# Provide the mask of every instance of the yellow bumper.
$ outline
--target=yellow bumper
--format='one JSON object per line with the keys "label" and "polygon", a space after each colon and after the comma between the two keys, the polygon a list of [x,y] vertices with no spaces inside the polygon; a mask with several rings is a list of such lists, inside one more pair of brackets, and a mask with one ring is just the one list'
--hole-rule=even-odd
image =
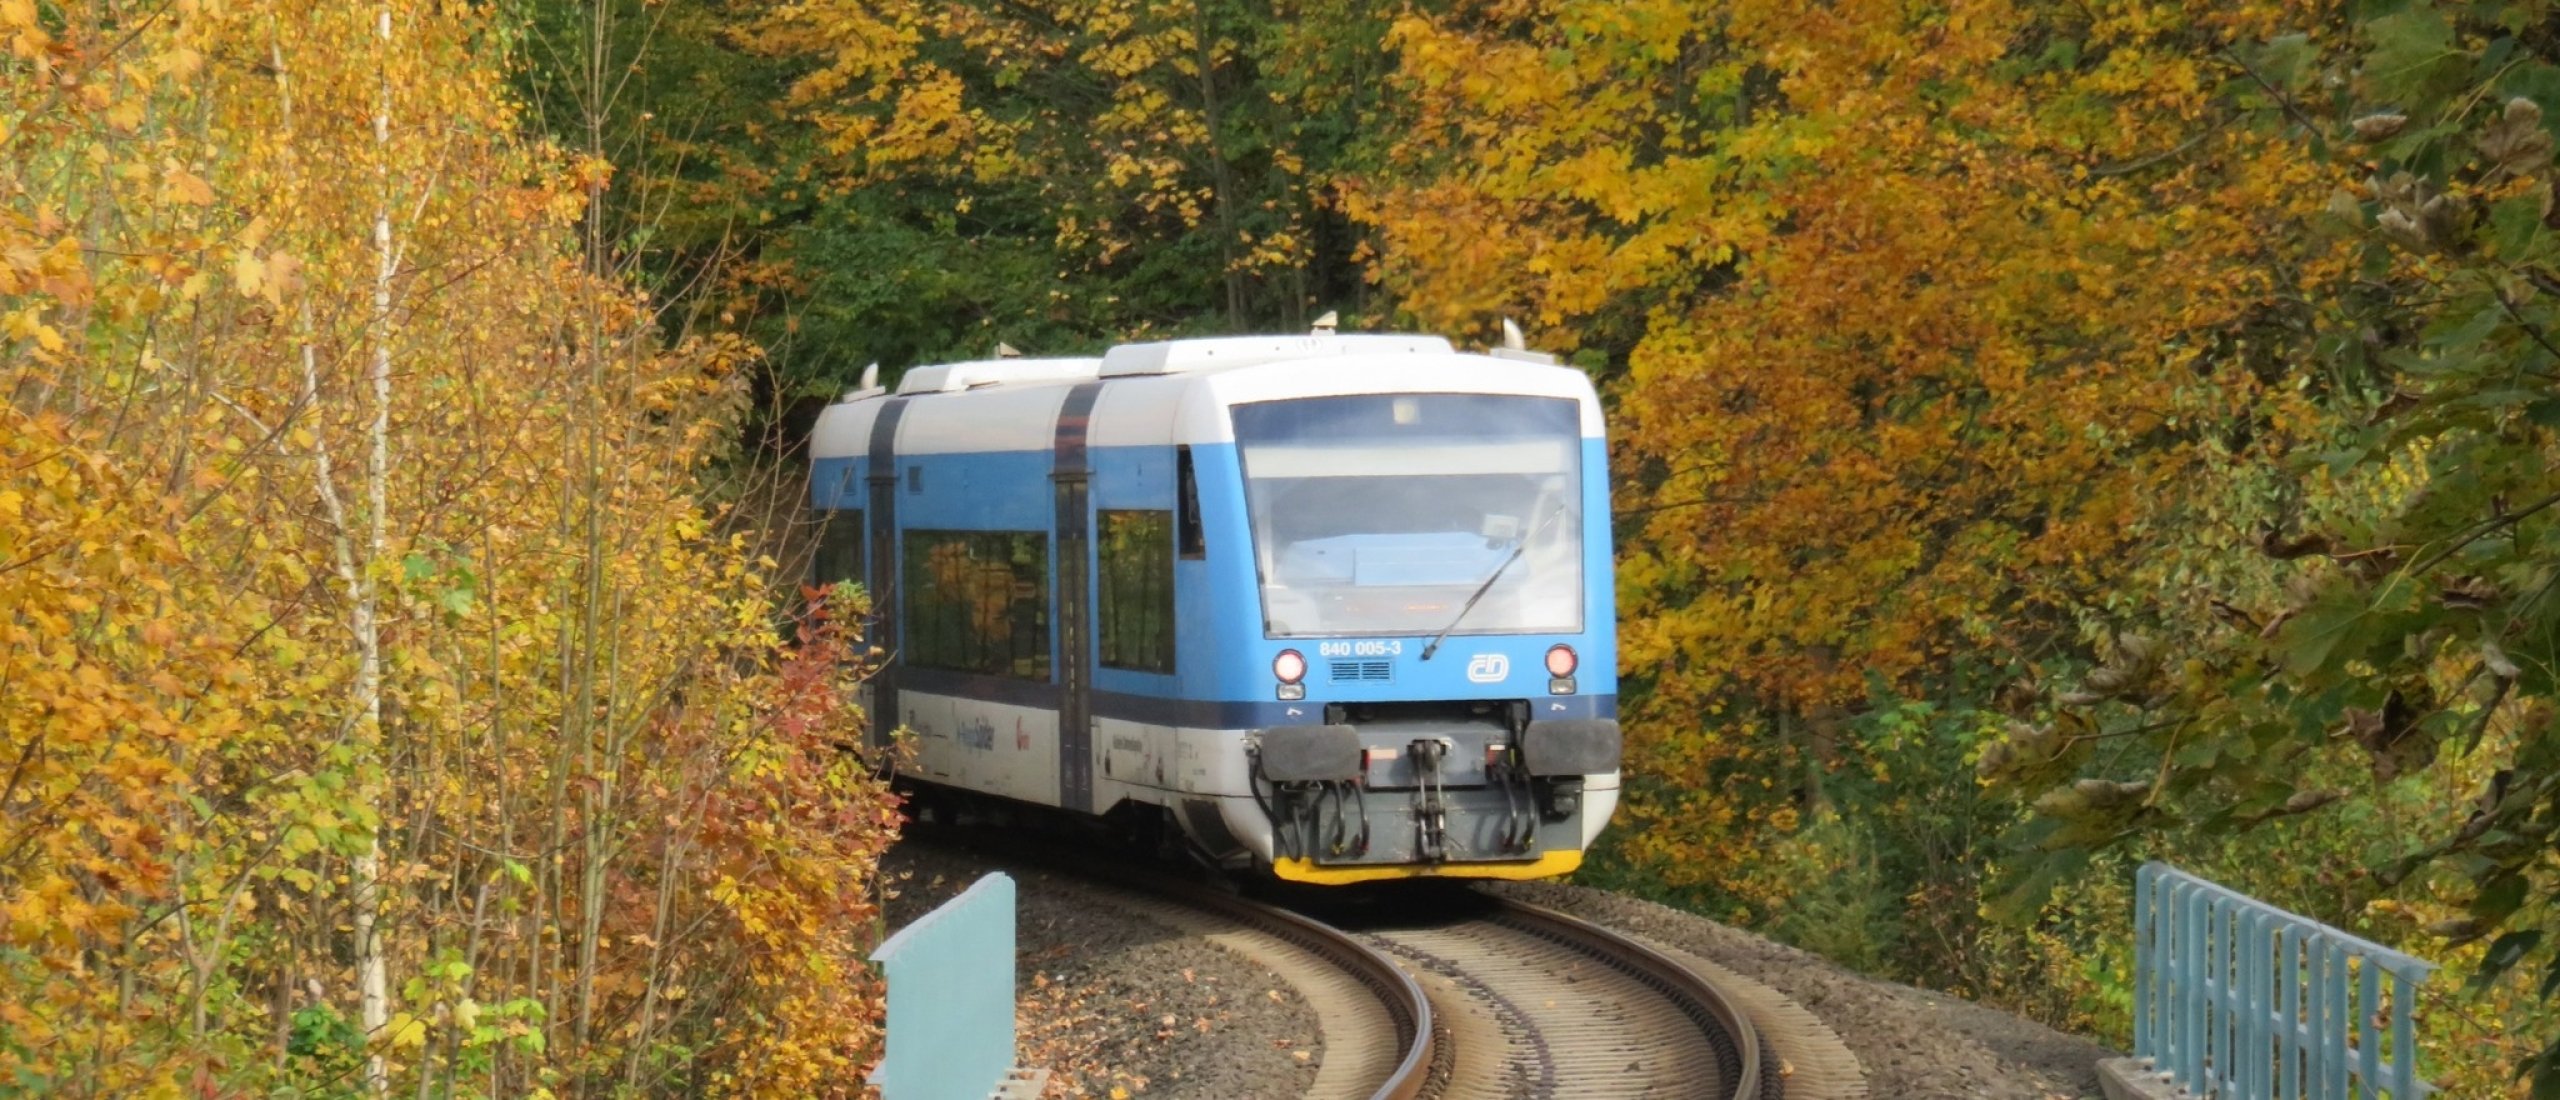
{"label": "yellow bumper", "polygon": [[1518,862],[1487,862],[1321,866],[1308,859],[1276,859],[1272,864],[1275,874],[1283,880],[1321,885],[1344,885],[1361,882],[1427,877],[1532,880],[1556,877],[1577,869],[1584,857],[1580,850],[1551,851],[1533,860]]}

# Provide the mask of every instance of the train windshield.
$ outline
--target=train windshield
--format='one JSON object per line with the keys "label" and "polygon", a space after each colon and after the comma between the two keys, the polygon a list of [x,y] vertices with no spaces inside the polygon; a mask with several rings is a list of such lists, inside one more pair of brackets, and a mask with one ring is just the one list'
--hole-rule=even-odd
{"label": "train windshield", "polygon": [[[1575,633],[1584,619],[1579,410],[1571,399],[1469,394],[1398,394],[1321,397],[1237,405],[1231,413],[1244,473],[1267,636],[1431,635],[1457,621],[1454,634]],[[1483,594],[1461,620],[1460,611],[1480,588]]]}

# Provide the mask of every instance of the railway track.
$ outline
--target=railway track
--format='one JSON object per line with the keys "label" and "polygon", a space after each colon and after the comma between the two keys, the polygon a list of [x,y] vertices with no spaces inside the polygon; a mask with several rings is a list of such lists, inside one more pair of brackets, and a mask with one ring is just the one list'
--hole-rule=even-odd
{"label": "railway track", "polygon": [[1432,1002],[1412,975],[1356,936],[1287,909],[1190,884],[1159,881],[1138,884],[1150,894],[1212,916],[1225,927],[1200,928],[1196,919],[1180,912],[1154,911],[1151,915],[1254,959],[1297,988],[1324,1025],[1324,1059],[1306,1100],[1415,1100],[1428,1095],[1441,1036]]}
{"label": "railway track", "polygon": [[[1190,929],[1275,970],[1307,996],[1325,1025],[1323,1072],[1306,1096],[1489,1100],[1537,1097],[1673,1097],[1721,1100],[1780,1100],[1775,1079],[1762,1071],[1763,1045],[1749,1019],[1712,981],[1681,963],[1596,924],[1527,904],[1461,890],[1434,891],[1354,917],[1363,930],[1351,932],[1291,910],[1202,888],[1158,882],[1141,887],[1249,931]],[[1179,926],[1192,920],[1179,913],[1150,913]]]}
{"label": "railway track", "polygon": [[1707,1100],[1780,1100],[1778,1075],[1763,1069],[1766,1047],[1746,1014],[1700,970],[1593,923],[1525,903],[1460,888],[1292,896],[1290,905],[1274,904],[1143,869],[1053,851],[1033,858],[1103,889],[1112,904],[1243,955],[1298,989],[1323,1026],[1322,1061],[1305,1097],[1327,1100],[1511,1100],[1538,1097],[1677,1097]]}
{"label": "railway track", "polygon": [[1710,980],[1669,957],[1598,925],[1523,903],[1467,892],[1441,902],[1453,911],[1437,920],[1403,921],[1369,929],[1365,937],[1412,967],[1435,1004],[1447,1051],[1425,1095],[1446,1100],[1539,1097],[1665,1097],[1776,1100],[1776,1080],[1762,1070],[1762,1043],[1751,1022]]}
{"label": "railway track", "polygon": [[1112,905],[1225,948],[1256,963],[1298,991],[1324,1028],[1322,1058],[1314,1081],[1302,1095],[1308,1100],[1413,1100],[1437,1094],[1428,1091],[1444,1059],[1435,1057],[1443,1031],[1436,1025],[1434,1005],[1415,978],[1393,958],[1355,935],[1285,907],[1247,898],[1215,886],[1018,838],[1003,838],[991,847],[1037,860],[1052,869],[1087,881]]}

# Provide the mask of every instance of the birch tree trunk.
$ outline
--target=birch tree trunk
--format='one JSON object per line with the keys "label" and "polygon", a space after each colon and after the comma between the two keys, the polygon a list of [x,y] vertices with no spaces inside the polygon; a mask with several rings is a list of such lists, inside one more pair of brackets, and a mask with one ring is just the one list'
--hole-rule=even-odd
{"label": "birch tree trunk", "polygon": [[[374,122],[378,189],[372,226],[377,262],[369,330],[372,415],[367,432],[369,444],[366,483],[365,555],[355,578],[352,624],[360,652],[354,691],[362,758],[378,766],[382,763],[381,653],[377,586],[369,568],[383,555],[388,491],[392,317],[392,280],[398,264],[392,224],[390,128],[393,12],[387,3],[376,11],[381,71]],[[378,924],[383,854],[378,826],[353,864],[353,920],[363,1033],[368,1037],[367,1090],[378,1097],[387,1089],[386,1064],[379,1050],[388,1022],[387,970]],[[380,787],[369,779],[371,801],[379,811]]]}
{"label": "birch tree trunk", "polygon": [[[372,308],[368,324],[371,355],[372,409],[362,556],[357,553],[356,524],[337,485],[335,454],[327,430],[313,430],[310,443],[315,487],[329,525],[331,564],[350,601],[350,627],[359,653],[346,728],[358,749],[360,766],[381,761],[381,667],[377,593],[368,568],[382,553],[387,502],[391,277],[398,263],[392,247],[388,159],[391,14],[387,7],[377,13],[376,32],[384,50],[375,121],[378,193],[372,229],[378,259]],[[383,852],[377,830],[351,866],[353,946],[359,987],[359,1022],[369,1045],[383,1041],[389,1018],[387,969],[377,927]],[[279,34],[270,34],[270,60],[278,92],[289,189],[303,186],[290,65]],[[304,290],[298,303],[295,343],[301,377],[300,410],[318,410],[322,389],[310,292]],[[387,1088],[387,1066],[378,1051],[367,1054],[365,1076],[367,1091],[380,1096]],[[382,790],[378,780],[360,779],[360,802],[379,810]]]}

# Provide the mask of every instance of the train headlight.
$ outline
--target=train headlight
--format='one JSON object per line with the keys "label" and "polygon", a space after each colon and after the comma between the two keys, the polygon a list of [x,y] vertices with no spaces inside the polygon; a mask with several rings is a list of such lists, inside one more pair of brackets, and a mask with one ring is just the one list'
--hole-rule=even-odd
{"label": "train headlight", "polygon": [[1308,669],[1307,663],[1302,654],[1293,649],[1281,651],[1273,660],[1272,669],[1275,678],[1283,684],[1295,685],[1302,681]]}
{"label": "train headlight", "polygon": [[1551,677],[1559,679],[1572,676],[1578,667],[1578,657],[1570,646],[1565,644],[1557,644],[1547,651],[1545,657],[1545,666]]}

